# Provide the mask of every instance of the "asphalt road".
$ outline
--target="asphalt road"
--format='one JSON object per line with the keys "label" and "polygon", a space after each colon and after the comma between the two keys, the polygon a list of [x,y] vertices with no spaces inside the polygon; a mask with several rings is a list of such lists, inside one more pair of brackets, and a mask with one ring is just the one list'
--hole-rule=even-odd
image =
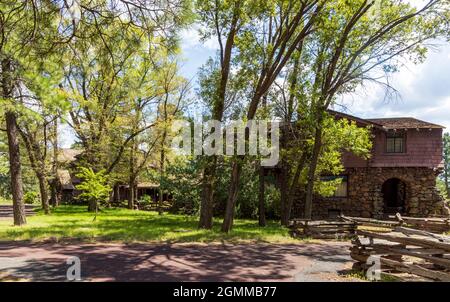
{"label": "asphalt road", "polygon": [[349,256],[349,244],[344,242],[329,242],[279,245],[271,244],[155,244],[145,243],[140,244],[102,243],[42,243],[20,242],[0,242],[0,280],[45,281],[66,281],[67,270],[76,262],[66,262],[74,256],[80,258],[81,281],[300,281],[357,281],[341,275],[351,269],[352,262]]}

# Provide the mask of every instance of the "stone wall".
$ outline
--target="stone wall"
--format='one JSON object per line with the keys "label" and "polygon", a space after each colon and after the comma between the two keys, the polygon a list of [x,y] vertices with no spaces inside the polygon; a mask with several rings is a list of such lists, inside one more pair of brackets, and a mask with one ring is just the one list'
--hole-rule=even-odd
{"label": "stone wall", "polygon": [[[382,192],[382,186],[385,181],[392,178],[398,178],[406,184],[405,215],[416,217],[426,217],[434,215],[443,215],[448,216],[448,211],[442,198],[436,188],[436,178],[439,172],[428,168],[419,168],[403,167],[401,168],[355,168],[347,169],[345,174],[348,175],[348,197],[344,198],[323,198],[319,196],[315,197],[313,205],[313,219],[320,219],[326,218],[339,212],[345,215],[351,216],[381,218],[384,214],[384,204]],[[304,192],[297,192],[293,209],[293,217],[298,218],[303,217],[304,209]]]}

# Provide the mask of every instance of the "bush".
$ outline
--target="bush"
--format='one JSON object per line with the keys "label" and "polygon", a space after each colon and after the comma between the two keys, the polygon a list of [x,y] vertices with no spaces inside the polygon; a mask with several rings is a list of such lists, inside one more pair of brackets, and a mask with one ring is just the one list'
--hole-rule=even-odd
{"label": "bush", "polygon": [[280,212],[281,204],[281,195],[280,191],[275,185],[271,184],[267,184],[265,188],[265,193],[266,213],[266,217],[270,219],[279,219],[281,216]]}
{"label": "bush", "polygon": [[145,205],[149,205],[153,203],[152,197],[148,195],[143,195],[138,202],[139,204],[143,206]]}
{"label": "bush", "polygon": [[[162,179],[161,184],[165,191],[170,192],[172,199],[172,205],[169,211],[171,213],[192,215],[197,213],[200,205],[201,181],[201,168],[198,160],[187,158],[179,157],[174,159],[171,165],[167,167],[167,169],[163,179]],[[152,175],[152,181],[160,181],[159,175]]]}
{"label": "bush", "polygon": [[32,204],[39,203],[40,196],[38,192],[30,191],[28,192],[26,192],[23,197],[25,205],[26,204]]}
{"label": "bush", "polygon": [[109,195],[112,189],[108,184],[106,174],[104,170],[97,172],[95,172],[90,168],[81,167],[79,172],[76,176],[80,178],[83,181],[75,187],[82,192],[78,197],[78,199],[88,201],[89,205],[89,211],[96,211],[98,208],[98,203],[102,204],[106,204],[109,199]]}
{"label": "bush", "polygon": [[448,194],[447,196],[447,191],[445,183],[442,179],[438,177],[437,180],[437,188],[441,196],[446,200],[450,199],[449,198]]}

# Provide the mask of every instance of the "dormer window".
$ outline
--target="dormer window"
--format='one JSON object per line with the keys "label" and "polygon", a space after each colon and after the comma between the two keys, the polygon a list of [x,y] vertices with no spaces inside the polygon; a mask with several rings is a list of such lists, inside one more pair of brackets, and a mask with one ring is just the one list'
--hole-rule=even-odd
{"label": "dormer window", "polygon": [[396,131],[394,132],[388,132],[386,135],[386,152],[389,153],[405,153],[405,133],[403,132]]}

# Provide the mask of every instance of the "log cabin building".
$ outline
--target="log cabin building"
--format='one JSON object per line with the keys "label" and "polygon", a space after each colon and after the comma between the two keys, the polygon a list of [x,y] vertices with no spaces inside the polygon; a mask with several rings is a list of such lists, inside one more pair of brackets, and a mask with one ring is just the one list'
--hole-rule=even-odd
{"label": "log cabin building", "polygon": [[[449,211],[443,199],[436,188],[436,179],[443,169],[443,146],[442,137],[444,127],[410,117],[392,118],[364,119],[334,111],[329,111],[338,119],[347,119],[362,127],[371,126],[373,145],[370,158],[366,160],[358,157],[349,152],[343,152],[342,161],[345,171],[339,176],[323,176],[324,180],[338,177],[342,180],[333,197],[326,197],[315,196],[313,204],[313,218],[331,218],[341,214],[351,216],[380,218],[389,214],[401,213],[405,215],[418,217],[439,216],[449,216]],[[297,191],[292,215],[295,219],[303,217],[304,209],[304,192]]]}
{"label": "log cabin building", "polygon": [[[56,184],[57,192],[62,203],[71,203],[76,202],[76,197],[80,193],[75,187],[82,182],[80,179],[76,177],[74,171],[76,171],[77,165],[84,151],[77,149],[64,148],[59,150],[58,157],[58,164],[59,168],[57,171],[57,180]],[[138,201],[142,199],[146,196],[153,202],[157,202],[159,198],[159,184],[150,182],[137,182],[135,189],[135,201]],[[111,199],[111,203],[119,203],[128,201],[130,194],[130,189],[128,184],[116,183],[113,188]],[[167,200],[171,199],[170,194],[164,194],[162,199]]]}

